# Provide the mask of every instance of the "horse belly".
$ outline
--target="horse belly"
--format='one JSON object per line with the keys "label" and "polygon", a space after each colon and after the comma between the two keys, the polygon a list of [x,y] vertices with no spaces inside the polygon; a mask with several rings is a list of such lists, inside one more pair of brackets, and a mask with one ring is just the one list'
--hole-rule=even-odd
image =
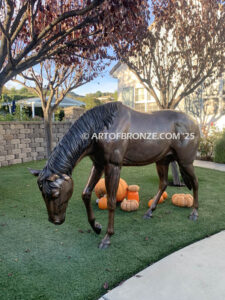
{"label": "horse belly", "polygon": [[160,160],[164,157],[171,153],[170,149],[170,145],[164,143],[159,141],[155,142],[143,140],[143,141],[138,140],[140,141],[132,141],[130,142],[123,159],[123,165],[126,166],[131,166],[146,165]]}

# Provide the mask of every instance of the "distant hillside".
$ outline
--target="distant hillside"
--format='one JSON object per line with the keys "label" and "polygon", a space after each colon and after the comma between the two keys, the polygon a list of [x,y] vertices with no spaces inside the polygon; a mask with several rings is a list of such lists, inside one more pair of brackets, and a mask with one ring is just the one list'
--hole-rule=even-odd
{"label": "distant hillside", "polygon": [[89,109],[95,106],[97,106],[107,102],[108,101],[117,101],[117,92],[111,93],[108,92],[104,93],[100,91],[95,92],[97,93],[91,93],[87,94],[84,96],[77,95],[76,93],[72,92],[68,93],[67,96],[83,102],[86,103],[86,108]]}
{"label": "distant hillside", "polygon": [[86,97],[84,96],[82,96],[77,94],[73,92],[70,92],[66,95],[69,97],[78,99],[77,98],[77,97],[82,98]]}
{"label": "distant hillside", "polygon": [[14,100],[18,100],[28,98],[32,98],[37,96],[33,93],[32,93],[27,89],[23,87],[24,88],[17,89],[13,87],[11,88],[6,88],[4,85],[2,92],[2,93],[0,96],[0,102],[11,102]]}

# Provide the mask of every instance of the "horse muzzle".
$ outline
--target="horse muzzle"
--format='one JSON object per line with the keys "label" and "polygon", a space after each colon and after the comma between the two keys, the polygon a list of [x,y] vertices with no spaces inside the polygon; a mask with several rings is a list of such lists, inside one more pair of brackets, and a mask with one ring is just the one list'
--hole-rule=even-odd
{"label": "horse muzzle", "polygon": [[49,217],[48,219],[49,221],[50,222],[56,225],[60,225],[64,223],[65,219],[66,218],[60,219],[56,217],[54,218]]}

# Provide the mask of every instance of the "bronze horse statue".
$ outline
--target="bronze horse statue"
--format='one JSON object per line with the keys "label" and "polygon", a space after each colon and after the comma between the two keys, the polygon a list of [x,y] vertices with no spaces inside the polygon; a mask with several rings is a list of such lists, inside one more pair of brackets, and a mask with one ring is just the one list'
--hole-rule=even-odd
{"label": "bronze horse statue", "polygon": [[[108,199],[108,226],[106,234],[98,248],[107,248],[110,244],[110,238],[114,233],[114,213],[116,206],[116,194],[120,177],[121,166],[142,166],[155,162],[159,178],[159,189],[151,206],[144,215],[146,219],[151,218],[159,200],[168,183],[168,169],[169,163],[175,160],[179,165],[181,174],[185,183],[189,189],[193,189],[193,209],[189,219],[196,220],[198,216],[198,181],[194,172],[193,162],[198,148],[200,134],[197,123],[184,113],[171,110],[157,111],[149,114],[136,111],[118,102],[113,102],[96,107],[83,114],[71,127],[52,152],[43,170],[30,170],[33,175],[38,176],[37,183],[44,199],[48,211],[49,221],[55,224],[60,224],[64,222],[68,202],[73,192],[72,170],[83,157],[89,156],[94,163],[86,186],[83,192],[82,197],[86,208],[88,220],[92,228],[98,235],[101,231],[101,225],[96,222],[91,205],[91,193],[104,172]],[[180,138],[161,138],[166,135],[170,137],[174,134]]]}

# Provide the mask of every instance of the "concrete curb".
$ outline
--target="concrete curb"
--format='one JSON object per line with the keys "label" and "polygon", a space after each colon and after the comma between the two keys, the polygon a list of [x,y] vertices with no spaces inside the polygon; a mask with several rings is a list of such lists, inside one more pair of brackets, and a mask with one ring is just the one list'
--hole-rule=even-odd
{"label": "concrete curb", "polygon": [[142,271],[129,279],[122,284],[100,298],[99,300],[167,300],[169,299],[174,300],[223,300],[225,299],[225,287],[224,283],[225,275],[225,230],[219,233],[188,246],[168,256]]}
{"label": "concrete curb", "polygon": [[225,164],[221,164],[213,162],[206,161],[196,160],[194,162],[194,166],[199,167],[211,169],[219,171],[221,171],[225,172]]}

